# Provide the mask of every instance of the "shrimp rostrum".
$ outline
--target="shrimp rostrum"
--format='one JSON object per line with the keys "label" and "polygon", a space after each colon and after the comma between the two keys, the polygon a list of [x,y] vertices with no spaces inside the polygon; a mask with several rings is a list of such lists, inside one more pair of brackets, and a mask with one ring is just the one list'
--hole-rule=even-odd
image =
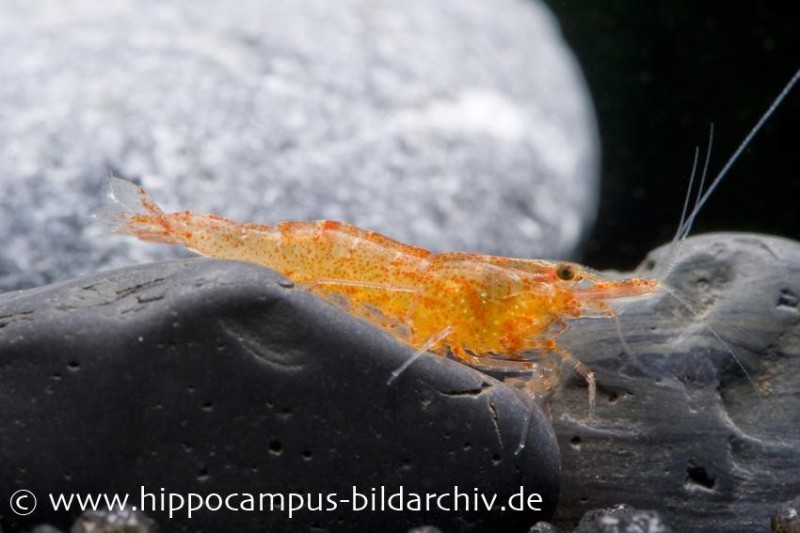
{"label": "shrimp rostrum", "polygon": [[[568,362],[588,383],[590,411],[594,408],[596,390],[593,372],[556,341],[572,319],[584,317],[614,317],[613,300],[651,294],[659,288],[659,280],[643,278],[611,280],[574,263],[509,258],[466,253],[433,253],[348,224],[333,221],[287,222],[274,225],[240,224],[218,216],[191,212],[164,213],[141,187],[120,178],[110,178],[110,196],[126,209],[117,216],[117,231],[149,241],[182,245],[204,256],[257,263],[282,273],[297,285],[323,297],[388,332],[417,351],[415,356],[429,351],[441,355],[450,354],[472,366],[493,370],[529,371],[548,353]],[[526,388],[539,393],[549,392],[553,379]],[[415,357],[392,374],[392,381]]]}

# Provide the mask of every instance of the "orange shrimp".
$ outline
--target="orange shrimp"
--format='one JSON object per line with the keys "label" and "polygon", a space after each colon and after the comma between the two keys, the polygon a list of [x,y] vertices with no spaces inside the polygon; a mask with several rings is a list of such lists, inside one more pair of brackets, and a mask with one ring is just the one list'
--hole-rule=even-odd
{"label": "orange shrimp", "polygon": [[[569,320],[584,317],[613,317],[615,313],[608,301],[654,293],[660,285],[658,280],[642,278],[610,280],[578,264],[453,252],[436,254],[348,224],[326,220],[313,222],[285,222],[277,225],[241,224],[215,215],[190,212],[164,213],[141,187],[114,176],[110,180],[110,197],[129,210],[118,219],[117,231],[148,241],[182,245],[205,256],[257,263],[282,273],[298,285],[324,297],[383,329],[417,350],[417,355],[430,351],[442,356],[449,352],[468,364],[481,368],[529,371],[535,367],[532,352],[555,354],[568,362],[588,382],[590,413],[594,408],[596,388],[593,372],[555,341],[567,327]],[[544,380],[540,388],[532,383],[532,391],[546,393],[554,386],[552,380]],[[394,372],[390,383],[412,360]]]}
{"label": "orange shrimp", "polygon": [[[300,286],[389,332],[417,352],[391,375],[390,382],[422,353],[451,354],[470,365],[488,369],[533,372],[546,352],[569,362],[588,384],[590,418],[595,407],[596,385],[593,372],[556,341],[572,319],[587,317],[616,317],[612,302],[651,295],[662,289],[675,296],[664,282],[699,211],[750,141],[800,78],[799,69],[706,189],[701,182],[693,209],[686,217],[686,206],[672,245],[672,252],[664,274],[658,278],[607,279],[588,268],[573,263],[511,258],[457,252],[433,253],[348,224],[325,220],[313,222],[284,222],[276,225],[242,224],[215,215],[190,212],[164,213],[141,187],[120,178],[110,178],[110,196],[127,210],[117,218],[117,231],[148,241],[182,245],[205,256],[257,263],[280,272]],[[540,366],[538,379],[534,376],[526,389],[532,393],[549,393],[558,381],[558,371],[547,377]],[[693,188],[690,180],[687,202]]]}

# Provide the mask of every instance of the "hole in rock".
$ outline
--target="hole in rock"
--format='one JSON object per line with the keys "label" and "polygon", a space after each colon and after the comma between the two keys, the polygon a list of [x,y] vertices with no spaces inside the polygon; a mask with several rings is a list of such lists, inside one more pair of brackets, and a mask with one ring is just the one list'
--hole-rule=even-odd
{"label": "hole in rock", "polygon": [[690,465],[687,469],[687,475],[685,481],[685,485],[687,488],[692,486],[699,487],[709,490],[713,490],[716,483],[716,479],[710,476],[704,466],[702,466],[690,461]]}

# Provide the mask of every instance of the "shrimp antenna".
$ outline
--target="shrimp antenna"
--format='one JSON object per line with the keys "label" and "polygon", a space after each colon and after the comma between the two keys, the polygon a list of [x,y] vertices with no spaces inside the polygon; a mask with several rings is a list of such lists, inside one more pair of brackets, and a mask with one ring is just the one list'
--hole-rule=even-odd
{"label": "shrimp antenna", "polygon": [[[688,217],[681,222],[676,233],[679,242],[684,241],[691,230],[697,215],[730,170],[756,135],[775,112],[800,79],[800,69],[798,69],[770,105],[736,149],[705,191],[700,188],[694,207]],[[674,265],[670,264],[663,279],[669,274]],[[676,257],[673,257],[671,262],[675,263]],[[709,141],[709,151],[712,145]]]}
{"label": "shrimp antenna", "polygon": [[748,134],[729,159],[700,198],[692,212],[684,223],[685,228],[682,230],[682,234],[688,234],[695,219],[701,209],[705,204],[715,190],[745,149],[767,121],[773,114],[800,78],[800,68],[793,76]]}
{"label": "shrimp antenna", "polygon": [[[732,357],[754,389],[759,390],[752,377],[745,366],[729,345],[715,329],[709,324],[701,320],[702,326],[715,337],[715,338]],[[690,312],[696,319],[699,315],[686,299],[678,295],[678,291],[674,288],[661,283],[658,286],[668,294],[684,308]]]}
{"label": "shrimp antenna", "polygon": [[[680,239],[680,228],[685,220],[688,211],[688,207],[693,188],[699,157],[699,147],[695,147],[692,169],[690,174],[689,181],[680,219],[679,225],[673,238],[673,243]],[[712,131],[713,129],[713,123],[712,125]]]}
{"label": "shrimp antenna", "polygon": [[690,200],[692,194],[699,156],[699,147],[695,147],[693,162],[683,206],[679,224],[671,243],[668,255],[669,260],[665,263],[661,263],[667,265],[662,275],[658,275],[657,279],[662,280],[666,279],[673,267],[676,258],[679,256],[682,245],[680,229],[686,217]]}
{"label": "shrimp antenna", "polygon": [[[695,147],[693,162],[686,194],[678,227],[672,241],[668,255],[669,260],[665,264],[667,265],[662,275],[658,276],[658,280],[663,281],[671,273],[683,247],[683,244],[688,235],[689,227],[687,227],[682,231],[684,227],[689,204],[693,191],[694,182],[699,158],[699,147]],[[703,170],[695,198],[695,203],[691,211],[697,210],[697,205],[702,194],[706,179],[711,153],[713,141],[714,127],[712,122],[709,131],[709,136],[706,153],[703,166]]]}
{"label": "shrimp antenna", "polygon": [[[704,192],[705,183],[707,178],[713,143],[714,133],[714,123],[712,122],[709,128],[709,134],[706,153],[704,161],[703,169],[693,208],[693,212],[699,209],[698,205],[701,197]],[[679,234],[681,240],[685,240],[692,226],[690,225],[685,228],[683,232]],[[679,232],[685,221],[682,215],[678,230]],[[688,193],[687,191],[687,201],[688,199]]]}

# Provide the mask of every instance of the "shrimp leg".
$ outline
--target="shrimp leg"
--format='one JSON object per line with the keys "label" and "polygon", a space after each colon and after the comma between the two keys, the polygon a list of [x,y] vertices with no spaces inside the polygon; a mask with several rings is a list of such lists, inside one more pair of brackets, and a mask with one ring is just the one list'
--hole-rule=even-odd
{"label": "shrimp leg", "polygon": [[465,350],[461,345],[454,345],[450,347],[454,356],[471,366],[479,368],[487,368],[497,370],[506,370],[514,372],[519,372],[531,370],[536,364],[529,360],[525,359],[523,355],[517,354],[509,354],[500,356],[486,355],[480,357],[473,355]]}
{"label": "shrimp leg", "polygon": [[438,344],[444,340],[453,331],[452,327],[448,326],[441,331],[427,340],[414,354],[399,367],[392,372],[391,376],[387,382],[387,385],[391,385],[393,381],[399,377],[401,373],[420,357],[425,353],[431,350]]}
{"label": "shrimp leg", "polygon": [[543,344],[543,349],[556,354],[564,360],[570,363],[573,368],[586,382],[588,386],[589,396],[589,418],[593,419],[596,401],[596,382],[594,373],[582,362],[574,357],[569,351],[560,346],[553,340],[548,340]]}
{"label": "shrimp leg", "polygon": [[[596,382],[594,374],[586,365],[572,355],[569,351],[558,345],[552,338],[534,346],[530,346],[527,350],[535,349],[550,352],[557,355],[562,359],[568,361],[576,372],[587,382],[589,391],[589,416],[590,420],[594,416],[596,392]],[[524,449],[529,431],[533,407],[533,402],[532,402],[523,425],[523,431],[520,440],[514,454],[517,455]],[[562,331],[567,328],[567,324],[558,322],[557,324],[557,331]]]}
{"label": "shrimp leg", "polygon": [[[544,340],[530,339],[523,351],[529,351],[534,350],[553,353],[569,363],[573,368],[586,382],[588,386],[589,398],[589,418],[593,418],[594,415],[596,394],[596,381],[594,373],[582,362],[574,357],[571,352],[560,346],[554,339],[569,327],[569,323],[563,320],[558,320],[551,324],[548,329]],[[616,317],[616,314],[610,309],[603,309],[595,314],[589,315],[594,317],[599,316]]]}

